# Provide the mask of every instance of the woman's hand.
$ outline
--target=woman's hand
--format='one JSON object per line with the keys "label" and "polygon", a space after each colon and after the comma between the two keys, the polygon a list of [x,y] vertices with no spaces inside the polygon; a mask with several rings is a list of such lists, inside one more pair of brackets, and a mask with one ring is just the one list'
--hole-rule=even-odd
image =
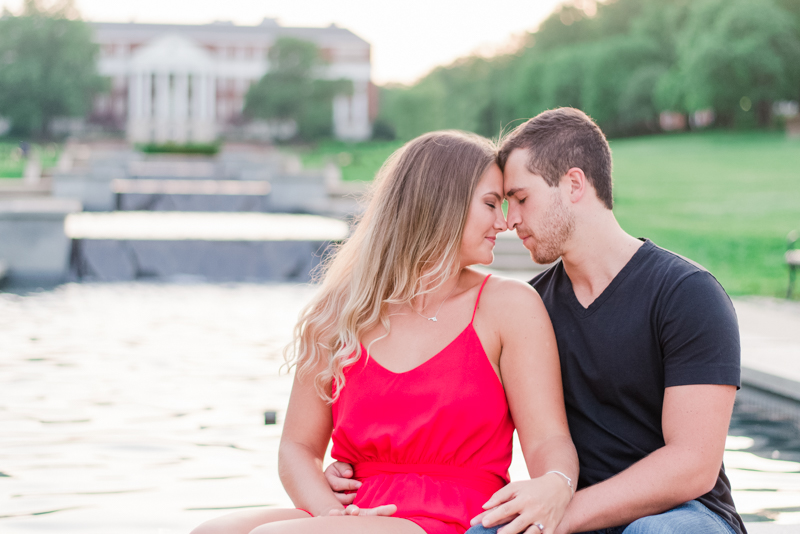
{"label": "woman's hand", "polygon": [[501,524],[508,523],[498,530],[498,534],[515,534],[524,532],[532,526],[539,528],[542,532],[532,531],[537,534],[553,534],[560,522],[572,497],[572,491],[563,478],[553,472],[532,480],[513,482],[496,492],[483,507],[486,511],[471,520],[471,525],[483,524],[487,528]]}
{"label": "woman's hand", "polygon": [[[392,516],[397,510],[397,506],[392,504],[379,506],[372,508],[360,508],[356,505],[352,504],[356,496],[355,491],[361,486],[361,482],[353,479],[353,469],[351,465],[340,461],[336,461],[328,466],[324,473],[326,480],[340,502],[346,507],[344,510],[334,509],[327,515],[338,516],[346,515],[361,516]],[[350,490],[353,493],[343,493]]]}
{"label": "woman's hand", "polygon": [[[357,489],[361,486],[361,482],[352,479],[354,473],[351,465],[340,461],[336,461],[328,466],[324,471],[325,478],[336,497],[342,505],[347,506],[352,504],[355,498]],[[344,493],[348,491],[352,493]]]}
{"label": "woman's hand", "polygon": [[329,515],[334,516],[341,516],[345,515],[358,516],[392,516],[397,510],[397,506],[392,504],[379,506],[372,508],[360,508],[357,506],[351,504],[343,510],[332,510]]}

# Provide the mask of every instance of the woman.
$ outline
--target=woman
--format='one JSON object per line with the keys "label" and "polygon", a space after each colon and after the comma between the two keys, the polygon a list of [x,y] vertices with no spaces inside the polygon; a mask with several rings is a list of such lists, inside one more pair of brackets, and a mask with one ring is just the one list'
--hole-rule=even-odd
{"label": "woman", "polygon": [[[479,274],[468,266],[492,263],[496,235],[507,229],[502,211],[503,185],[492,142],[475,135],[449,131],[426,134],[406,144],[387,160],[376,179],[376,189],[362,222],[326,266],[320,291],[300,316],[290,361],[297,369],[280,445],[278,473],[297,510],[258,510],[235,513],[199,526],[193,533],[312,533],[462,534],[471,520],[485,509],[499,505],[510,521],[509,532],[535,525],[549,534],[558,524],[573,493],[568,479],[577,480],[577,457],[569,435],[564,410],[556,343],[546,310],[537,294],[527,284]],[[353,505],[346,510],[326,482],[321,468],[329,439],[333,439],[332,457],[353,465],[359,487]],[[507,485],[514,425],[518,432],[532,480]],[[366,515],[358,511],[391,504],[394,516]],[[521,516],[516,514],[529,502],[540,503]]]}

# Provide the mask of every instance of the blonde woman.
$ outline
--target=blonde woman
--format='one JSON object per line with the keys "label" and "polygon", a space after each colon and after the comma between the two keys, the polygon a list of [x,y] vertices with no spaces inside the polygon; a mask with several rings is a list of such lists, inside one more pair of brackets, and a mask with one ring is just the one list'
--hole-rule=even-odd
{"label": "blonde woman", "polygon": [[[495,162],[495,147],[486,138],[448,130],[427,134],[409,142],[389,158],[378,174],[373,198],[355,233],[328,262],[319,292],[300,316],[289,360],[297,368],[278,455],[281,481],[297,509],[262,509],[231,514],[199,526],[193,534],[232,534],[311,533],[462,534],[483,510],[499,506],[511,522],[503,531],[511,534],[532,527],[549,534],[557,526],[573,494],[569,480],[577,480],[577,458],[565,417],[556,343],[548,315],[538,295],[525,283],[480,274],[468,266],[492,263],[496,235],[507,229],[502,211],[503,177]],[[333,439],[332,457],[354,466],[355,501],[346,508],[327,483],[322,470],[326,446]],[[518,431],[531,480],[507,484],[514,426]]]}

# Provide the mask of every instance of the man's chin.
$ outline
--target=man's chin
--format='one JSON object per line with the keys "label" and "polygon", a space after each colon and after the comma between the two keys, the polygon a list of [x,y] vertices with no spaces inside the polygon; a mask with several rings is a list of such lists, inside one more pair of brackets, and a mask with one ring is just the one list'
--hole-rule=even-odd
{"label": "man's chin", "polygon": [[561,255],[553,252],[549,253],[543,253],[542,251],[534,250],[530,250],[531,259],[537,264],[542,265],[547,265],[552,263],[556,261]]}

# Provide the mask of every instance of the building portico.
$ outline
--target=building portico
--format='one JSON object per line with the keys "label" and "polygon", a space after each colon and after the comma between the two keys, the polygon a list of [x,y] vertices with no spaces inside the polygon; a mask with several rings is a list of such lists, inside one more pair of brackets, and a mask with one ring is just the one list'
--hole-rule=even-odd
{"label": "building portico", "polygon": [[129,75],[127,136],[131,142],[155,142],[200,143],[213,141],[216,137],[215,121],[216,83],[212,61],[206,51],[179,35],[166,35],[136,51],[131,60],[131,71]]}
{"label": "building portico", "polygon": [[353,94],[336,96],[333,103],[333,130],[336,138],[355,141],[367,139],[371,136],[371,124],[377,110],[375,89],[371,82],[370,45],[344,28],[284,28],[271,19],[266,19],[260,26],[237,26],[230,23],[216,23],[196,26],[128,23],[93,23],[96,41],[101,45],[100,72],[112,80],[112,92],[97,99],[94,114],[95,119],[124,129],[129,140],[136,143],[206,143],[236,131],[245,120],[242,114],[246,92],[269,70],[268,51],[276,39],[285,36],[315,42],[326,62],[319,72],[323,78],[352,80]]}

